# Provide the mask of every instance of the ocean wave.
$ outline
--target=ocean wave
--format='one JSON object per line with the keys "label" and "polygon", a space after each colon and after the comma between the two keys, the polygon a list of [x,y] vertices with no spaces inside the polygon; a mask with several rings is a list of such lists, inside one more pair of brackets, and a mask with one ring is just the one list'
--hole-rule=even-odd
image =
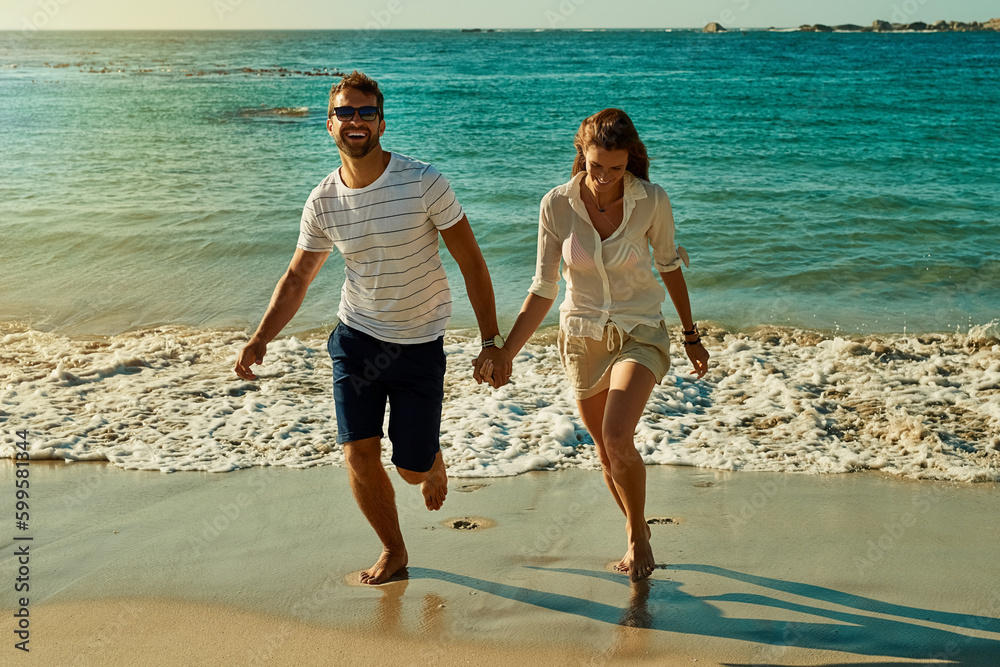
{"label": "ocean wave", "polygon": [[[679,345],[673,351],[673,370],[655,389],[636,431],[636,446],[648,465],[664,464],[735,470],[835,473],[872,470],[913,478],[971,482],[1000,480],[1000,343],[996,322],[963,333],[842,337],[811,330],[765,327],[747,333],[708,329],[704,335],[712,357],[712,370],[702,381],[691,380]],[[221,472],[254,466],[343,465],[330,386],[330,364],[322,334],[272,341],[256,382],[239,380],[230,368],[247,334],[239,331],[169,327],[139,330],[104,338],[71,338],[10,323],[0,325],[0,412],[8,426],[0,440],[0,457],[13,458],[16,445],[14,431],[27,430],[32,459],[105,460],[123,468],[168,472],[190,470]],[[450,475],[457,477],[510,476],[537,469],[599,468],[595,447],[580,420],[549,332],[525,347],[515,361],[514,383],[496,391],[474,383],[468,369],[479,348],[477,339],[450,332],[446,339],[448,367],[440,441]]]}

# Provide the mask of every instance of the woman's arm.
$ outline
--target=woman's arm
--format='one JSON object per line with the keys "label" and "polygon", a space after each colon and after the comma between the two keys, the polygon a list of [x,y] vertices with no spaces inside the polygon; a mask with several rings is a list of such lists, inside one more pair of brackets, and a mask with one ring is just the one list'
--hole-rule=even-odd
{"label": "woman's arm", "polygon": [[694,326],[694,321],[691,313],[691,309],[688,291],[681,269],[680,268],[667,272],[661,272],[660,275],[682,324],[683,330],[688,331],[693,330]]}
{"label": "woman's arm", "polygon": [[508,359],[512,359],[522,348],[538,328],[551,308],[555,300],[542,297],[536,294],[529,293],[513,326],[507,338],[503,349]]}
{"label": "woman's arm", "polygon": [[[541,324],[558,294],[559,271],[561,260],[561,241],[559,235],[554,231],[546,196],[540,206],[536,269],[528,295],[502,349],[505,368],[510,369],[513,358],[520,350]],[[492,362],[486,360],[474,375],[478,382],[483,379],[496,388],[506,383],[506,378],[500,383],[493,376]]]}
{"label": "woman's arm", "polygon": [[[672,271],[660,273],[662,279],[679,317],[684,331],[695,331],[687,287],[681,269],[678,268]],[[696,374],[698,378],[704,377],[708,369],[709,354],[700,341],[700,335],[696,332],[691,335],[684,335],[685,343],[693,343],[684,345],[685,350],[694,367],[692,374]]]}

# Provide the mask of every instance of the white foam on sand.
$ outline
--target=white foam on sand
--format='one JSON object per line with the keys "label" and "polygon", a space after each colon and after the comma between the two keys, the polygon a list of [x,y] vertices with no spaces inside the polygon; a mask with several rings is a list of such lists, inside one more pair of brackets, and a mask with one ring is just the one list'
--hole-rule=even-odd
{"label": "white foam on sand", "polygon": [[[672,371],[655,389],[637,430],[636,444],[646,463],[742,470],[838,473],[872,468],[907,477],[971,481],[1000,481],[1000,345],[995,323],[959,334],[833,337],[810,331],[767,327],[751,333],[711,332],[705,336],[713,367],[704,380],[691,380],[681,345],[674,346]],[[0,457],[13,457],[16,430],[28,429],[31,457],[73,460],[105,459],[123,468],[164,471],[199,470],[222,472],[250,466],[341,464],[325,337],[285,338],[272,342],[257,382],[242,381],[231,370],[246,333],[164,326],[100,339],[75,339],[7,324],[0,326],[0,414],[6,426],[0,439]],[[449,334],[445,347],[448,359],[441,442],[450,475],[458,477],[508,476],[532,470],[600,466],[594,446],[581,422],[553,345],[528,344],[515,361],[513,384],[495,391],[471,380],[471,363],[480,348],[477,340]]]}

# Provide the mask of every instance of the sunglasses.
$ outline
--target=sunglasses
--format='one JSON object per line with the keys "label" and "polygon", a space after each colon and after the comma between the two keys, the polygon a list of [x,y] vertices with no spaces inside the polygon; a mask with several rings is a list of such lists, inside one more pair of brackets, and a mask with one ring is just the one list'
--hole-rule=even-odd
{"label": "sunglasses", "polygon": [[377,106],[365,106],[357,108],[352,106],[334,107],[334,113],[339,121],[343,122],[347,122],[353,119],[356,111],[357,111],[362,121],[371,121],[376,120],[379,116],[379,111]]}

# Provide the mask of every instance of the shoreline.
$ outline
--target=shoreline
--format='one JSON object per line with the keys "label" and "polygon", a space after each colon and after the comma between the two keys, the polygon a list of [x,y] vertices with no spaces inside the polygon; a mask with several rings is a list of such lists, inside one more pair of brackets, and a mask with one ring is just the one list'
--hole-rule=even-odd
{"label": "shoreline", "polygon": [[[810,326],[803,324],[766,322],[741,326],[730,326],[721,321],[705,318],[698,320],[699,327],[723,335],[750,335],[767,330],[786,332],[804,332],[828,339],[839,337],[849,339],[936,336],[974,335],[1000,343],[1000,320],[995,318],[977,323],[970,321],[945,328],[917,329],[912,330],[906,324],[900,329],[860,330],[844,328],[838,325],[824,327]],[[0,318],[0,339],[9,333],[34,332],[63,337],[70,340],[95,341],[164,330],[212,331],[221,333],[249,336],[256,325],[202,325],[183,322],[154,322],[113,330],[94,331],[56,325],[48,325],[30,318]],[[328,322],[316,325],[293,326],[294,321],[280,333],[275,340],[323,336],[327,337],[339,321],[335,317]],[[528,342],[545,342],[558,328],[558,309],[554,306],[555,321],[543,323]],[[475,325],[448,326],[445,336],[476,338],[479,332]],[[670,313],[665,316],[669,328],[678,328],[680,324],[672,323]]]}
{"label": "shoreline", "polygon": [[[636,432],[636,445],[646,464],[731,470],[824,473],[880,470],[904,477],[977,482],[1000,480],[1000,345],[993,326],[975,328],[971,334],[829,337],[814,331],[766,326],[744,335],[703,327],[703,337],[714,361],[707,377],[696,382],[688,376],[689,364],[679,344],[672,347],[672,370],[654,390]],[[109,338],[83,339],[0,327],[0,374],[8,379],[0,391],[11,432],[0,433],[0,459],[14,456],[14,430],[28,430],[32,459],[107,460],[124,469],[228,472],[243,468],[277,466],[298,468],[343,464],[343,451],[337,445],[325,331],[316,337],[285,337],[272,341],[256,382],[242,381],[232,373],[233,359],[246,338],[246,332],[167,327],[141,330]],[[479,349],[478,339],[447,334],[444,347],[448,360],[440,443],[451,476],[482,478],[520,475],[533,470],[600,467],[593,443],[580,420],[549,327],[515,358],[514,383],[497,390],[473,382],[469,368]],[[391,450],[386,441],[382,452],[387,466]]]}
{"label": "shoreline", "polygon": [[[991,518],[1000,508],[997,485],[927,484],[868,474],[811,477],[773,473],[745,474],[670,467],[649,468],[647,516],[673,519],[651,526],[658,568],[648,585],[631,586],[624,575],[606,570],[623,546],[622,520],[598,472],[575,470],[487,480],[453,480],[443,511],[427,513],[416,490],[392,475],[410,558],[407,579],[373,587],[351,585],[350,576],[376,556],[379,544],[351,498],[344,469],[248,469],[233,475],[137,475],[109,466],[51,465],[32,468],[33,518],[44,525],[32,544],[31,583],[32,654],[50,664],[174,664],[194,655],[200,663],[319,664],[335,645],[355,663],[500,664],[505,659],[544,659],[555,664],[607,663],[670,664],[834,664],[930,660],[985,665],[1000,648],[1000,590],[994,584],[992,552],[1000,533]],[[450,529],[446,519],[471,516],[492,519],[496,526],[475,532]],[[9,581],[16,558],[8,544],[0,568]],[[13,486],[12,464],[0,462],[0,483]]]}

